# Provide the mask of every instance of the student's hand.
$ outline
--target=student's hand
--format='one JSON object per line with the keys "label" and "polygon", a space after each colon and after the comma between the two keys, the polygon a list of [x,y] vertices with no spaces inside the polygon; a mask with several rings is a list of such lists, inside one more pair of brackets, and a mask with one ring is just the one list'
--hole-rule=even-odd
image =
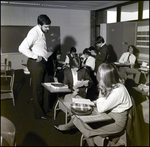
{"label": "student's hand", "polygon": [[76,96],[78,94],[79,90],[80,89],[75,89],[72,94],[74,96]]}
{"label": "student's hand", "polygon": [[88,82],[84,84],[85,87],[89,86],[88,85]]}
{"label": "student's hand", "polygon": [[125,61],[127,62],[125,62],[123,63],[127,65],[131,63],[129,61]]}
{"label": "student's hand", "polygon": [[40,57],[39,55],[38,58],[37,57],[36,62],[40,62],[42,59],[41,55]]}
{"label": "student's hand", "polygon": [[91,50],[91,54],[95,56],[96,56],[96,52],[92,51]]}

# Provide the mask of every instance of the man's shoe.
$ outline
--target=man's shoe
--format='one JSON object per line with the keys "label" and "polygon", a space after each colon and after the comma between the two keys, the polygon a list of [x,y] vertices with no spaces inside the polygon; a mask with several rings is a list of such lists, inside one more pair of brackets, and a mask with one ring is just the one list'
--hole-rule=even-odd
{"label": "man's shoe", "polygon": [[26,103],[32,103],[33,102],[33,98],[32,98]]}
{"label": "man's shoe", "polygon": [[47,116],[42,116],[41,119],[46,120],[47,118]]}

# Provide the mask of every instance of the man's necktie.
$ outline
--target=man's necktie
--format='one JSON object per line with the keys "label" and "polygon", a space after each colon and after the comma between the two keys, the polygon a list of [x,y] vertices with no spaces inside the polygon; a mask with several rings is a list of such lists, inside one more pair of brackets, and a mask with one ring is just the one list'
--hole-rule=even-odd
{"label": "man's necktie", "polygon": [[131,61],[129,60],[131,55],[132,54],[129,54],[127,60],[129,62]]}
{"label": "man's necktie", "polygon": [[87,58],[86,58],[83,63],[85,64],[87,60]]}

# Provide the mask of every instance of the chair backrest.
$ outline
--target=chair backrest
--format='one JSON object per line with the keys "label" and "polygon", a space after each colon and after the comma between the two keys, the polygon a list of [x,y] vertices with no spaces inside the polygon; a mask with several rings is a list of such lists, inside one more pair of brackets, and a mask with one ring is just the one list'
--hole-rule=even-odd
{"label": "chair backrest", "polygon": [[15,74],[13,69],[11,69],[11,76],[12,76],[10,84],[12,90],[13,90],[14,82]]}
{"label": "chair backrest", "polygon": [[126,129],[127,135],[127,145],[130,146],[139,146],[141,142],[141,138],[140,133],[141,135],[140,131],[140,127],[138,115],[137,113],[135,101],[133,97],[131,95],[132,104],[133,104],[131,108],[129,109],[128,113],[128,117]]}
{"label": "chair backrest", "polygon": [[12,65],[11,61],[8,61],[8,70],[11,70],[12,66]]}
{"label": "chair backrest", "polygon": [[[2,139],[5,139],[10,146],[14,146],[15,144],[15,136],[16,130],[14,125],[10,120],[3,116],[1,116],[1,135]],[[3,146],[3,143],[2,144]]]}
{"label": "chair backrest", "polygon": [[7,67],[7,59],[6,57],[4,62],[5,66],[5,71]]}

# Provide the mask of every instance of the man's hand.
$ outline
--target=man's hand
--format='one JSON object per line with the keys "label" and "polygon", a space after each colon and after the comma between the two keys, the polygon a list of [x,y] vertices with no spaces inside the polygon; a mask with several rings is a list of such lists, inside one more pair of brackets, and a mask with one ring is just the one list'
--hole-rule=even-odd
{"label": "man's hand", "polygon": [[40,57],[39,55],[38,58],[37,57],[36,62],[40,62],[42,59],[41,55]]}
{"label": "man's hand", "polygon": [[93,51],[90,51],[92,55],[96,56],[96,52],[92,50]]}

